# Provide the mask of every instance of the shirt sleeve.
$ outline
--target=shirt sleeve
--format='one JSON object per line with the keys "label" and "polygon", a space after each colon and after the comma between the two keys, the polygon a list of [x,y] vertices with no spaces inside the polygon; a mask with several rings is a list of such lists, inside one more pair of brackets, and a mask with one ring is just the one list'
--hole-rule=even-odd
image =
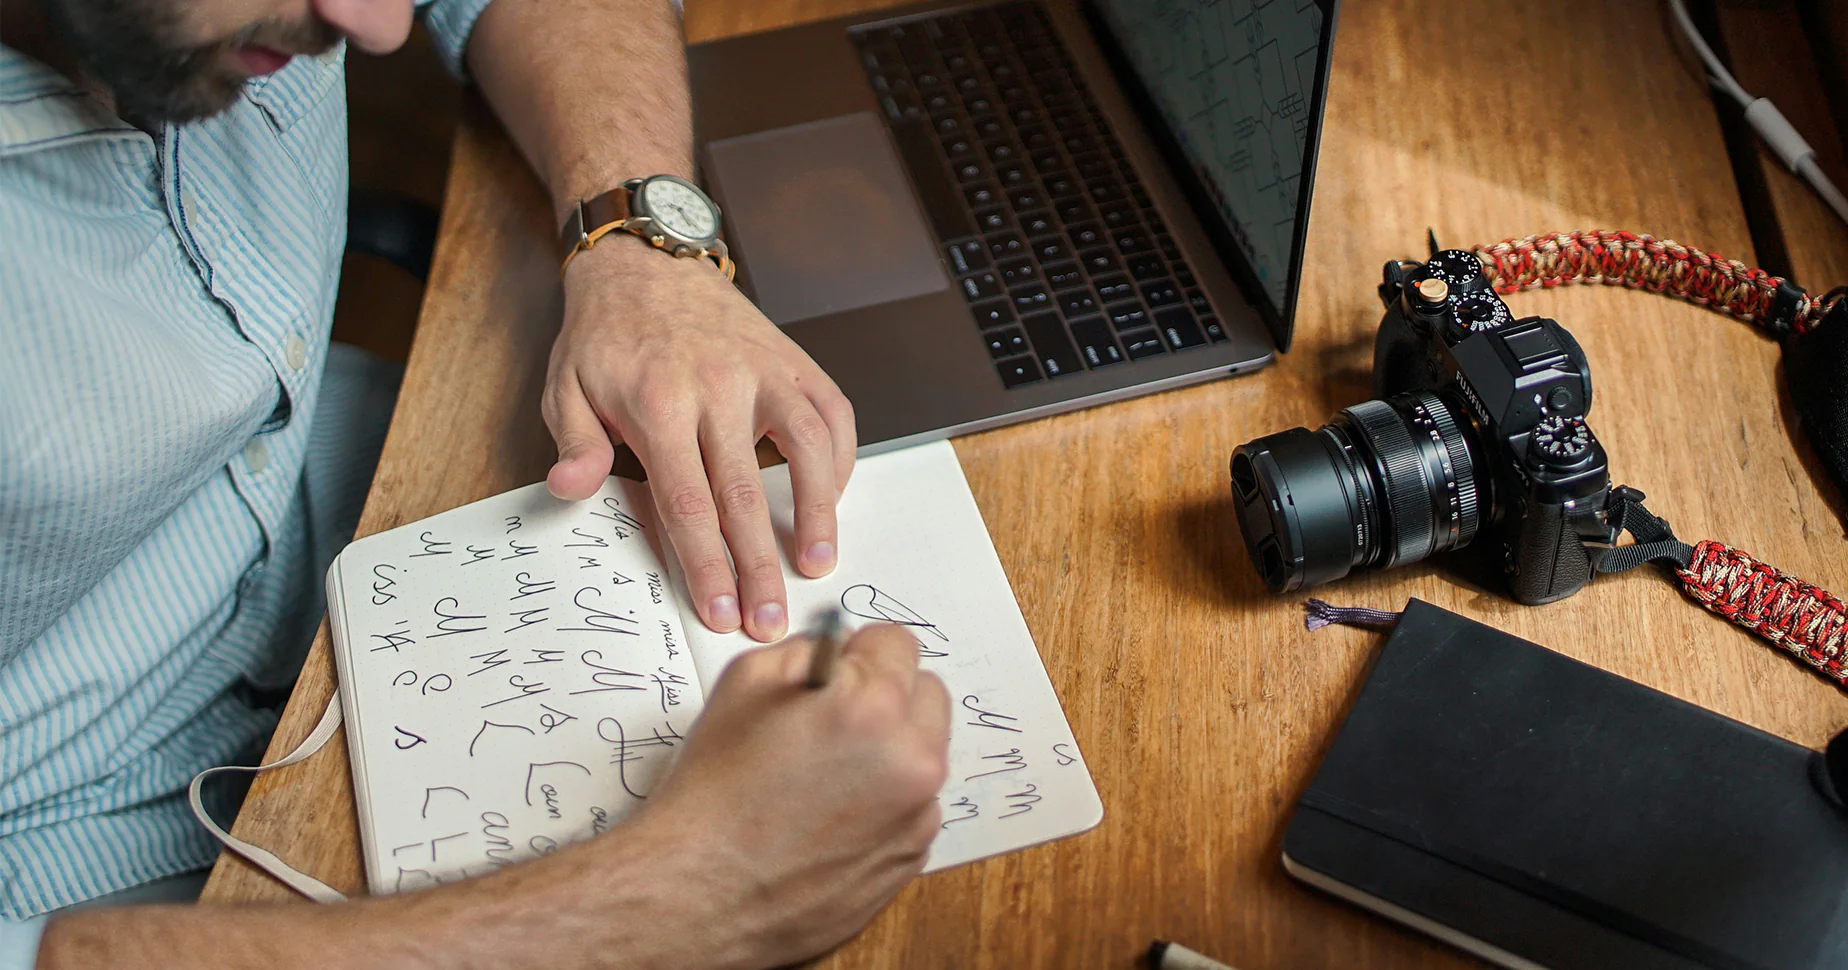
{"label": "shirt sleeve", "polygon": [[475,23],[491,0],[417,0],[418,13],[433,39],[438,52],[447,67],[456,77],[466,80],[468,75],[465,60],[467,45]]}

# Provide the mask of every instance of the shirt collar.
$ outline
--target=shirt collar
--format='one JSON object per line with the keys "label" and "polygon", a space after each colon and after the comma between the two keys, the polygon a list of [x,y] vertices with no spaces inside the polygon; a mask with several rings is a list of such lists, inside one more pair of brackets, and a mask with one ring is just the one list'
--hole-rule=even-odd
{"label": "shirt collar", "polygon": [[0,157],[102,137],[112,137],[139,132],[65,77],[41,62],[0,44]]}

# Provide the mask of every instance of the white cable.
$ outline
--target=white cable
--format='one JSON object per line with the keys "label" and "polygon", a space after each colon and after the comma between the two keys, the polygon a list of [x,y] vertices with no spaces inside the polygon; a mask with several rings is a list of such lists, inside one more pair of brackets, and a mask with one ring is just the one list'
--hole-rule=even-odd
{"label": "white cable", "polygon": [[1743,89],[1700,34],[1686,8],[1684,0],[1668,0],[1676,22],[1705,65],[1710,83],[1745,107],[1746,119],[1791,172],[1803,178],[1844,222],[1848,222],[1848,201],[1816,163],[1814,150],[1768,98],[1755,98]]}

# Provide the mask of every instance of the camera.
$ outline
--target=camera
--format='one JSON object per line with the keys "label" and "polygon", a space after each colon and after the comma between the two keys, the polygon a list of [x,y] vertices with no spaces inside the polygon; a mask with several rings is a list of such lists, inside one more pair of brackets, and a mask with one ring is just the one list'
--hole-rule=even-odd
{"label": "camera", "polygon": [[1492,288],[1474,253],[1445,249],[1424,262],[1388,262],[1379,291],[1385,310],[1374,345],[1373,399],[1344,409],[1320,429],[1294,428],[1238,446],[1231,459],[1232,488],[1245,544],[1257,571],[1274,593],[1337,580],[1354,570],[1405,565],[1439,553],[1465,550],[1484,581],[1503,574],[1512,597],[1525,605],[1551,602],[1576,593],[1593,575],[1594,550],[1615,542],[1605,511],[1611,490],[1605,452],[1585,420],[1592,401],[1592,380],[1584,354],[1570,333],[1551,318],[1515,318]]}

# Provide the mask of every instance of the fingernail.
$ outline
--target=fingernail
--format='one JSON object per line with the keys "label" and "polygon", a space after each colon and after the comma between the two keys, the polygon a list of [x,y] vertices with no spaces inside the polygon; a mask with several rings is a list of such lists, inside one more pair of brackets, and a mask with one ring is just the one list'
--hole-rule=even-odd
{"label": "fingernail", "polygon": [[785,629],[785,610],[780,604],[772,602],[759,606],[755,612],[756,626],[765,639],[774,639],[781,636]]}
{"label": "fingernail", "polygon": [[830,570],[835,566],[836,556],[833,544],[825,541],[819,541],[809,545],[805,558],[810,566],[822,571]]}
{"label": "fingernail", "polygon": [[730,595],[723,595],[713,599],[709,610],[713,627],[718,631],[727,632],[737,629],[741,623],[741,616],[737,599]]}

